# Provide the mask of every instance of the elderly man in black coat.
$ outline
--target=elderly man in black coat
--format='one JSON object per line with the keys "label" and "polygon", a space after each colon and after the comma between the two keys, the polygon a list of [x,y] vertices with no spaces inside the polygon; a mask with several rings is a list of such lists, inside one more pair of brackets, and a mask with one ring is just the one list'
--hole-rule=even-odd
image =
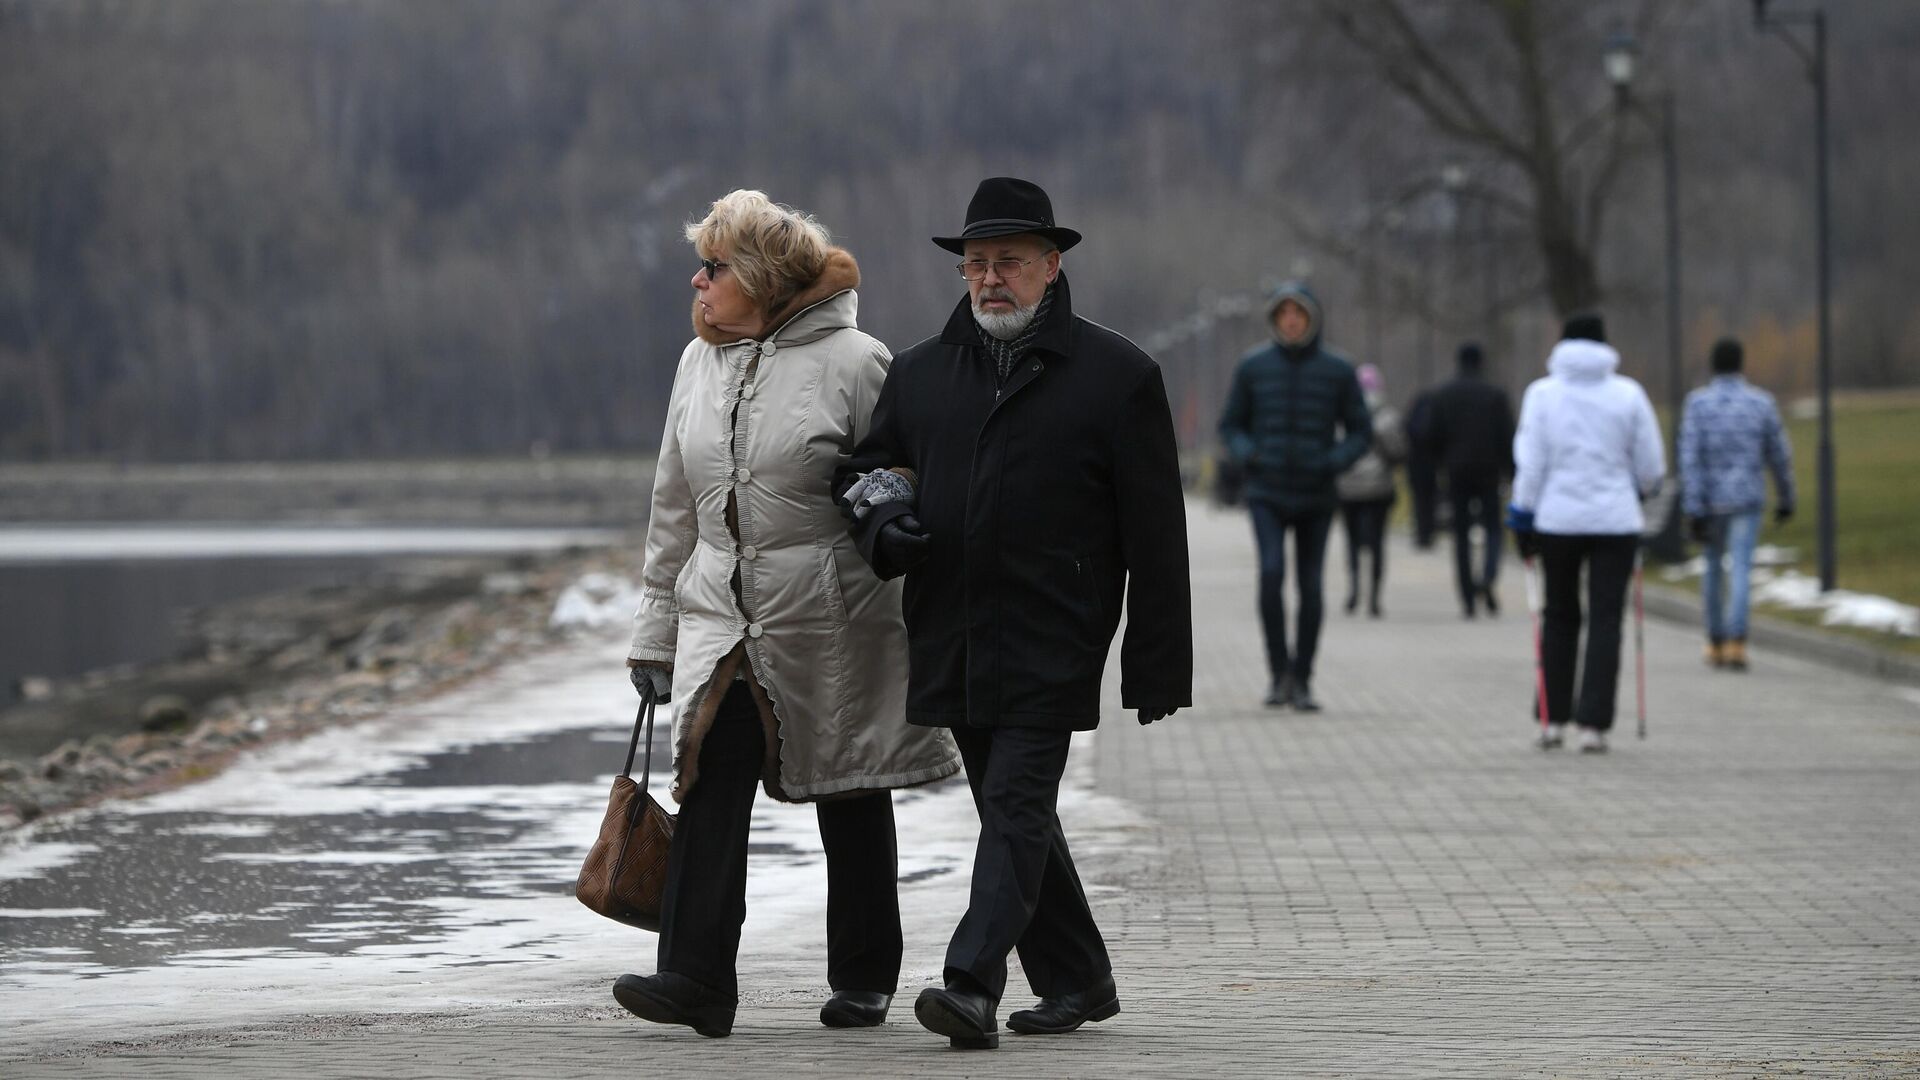
{"label": "elderly man in black coat", "polygon": [[934,240],[957,255],[969,290],[940,334],[903,351],[894,361],[865,436],[836,481],[862,552],[883,578],[906,574],[904,604],[910,651],[908,722],[953,729],[981,821],[969,904],[947,952],[943,987],[923,990],[914,1012],[923,1025],[963,1047],[997,1047],[997,1009],[1007,981],[1007,955],[1016,948],[1040,1004],[1008,1016],[1007,1028],[1029,1034],[1065,1033],[1120,1011],[1108,956],[1075,870],[1054,806],[1073,731],[1097,727],[1102,671],[1126,601],[1127,630],[1121,649],[1121,702],[1146,725],[1191,704],[1191,610],[1183,500],[1170,412],[1159,367],[1125,337],[1075,314],[1060,258],[1081,236],[1054,224],[1049,197],[1030,181],[996,177],[980,183],[961,235]]}

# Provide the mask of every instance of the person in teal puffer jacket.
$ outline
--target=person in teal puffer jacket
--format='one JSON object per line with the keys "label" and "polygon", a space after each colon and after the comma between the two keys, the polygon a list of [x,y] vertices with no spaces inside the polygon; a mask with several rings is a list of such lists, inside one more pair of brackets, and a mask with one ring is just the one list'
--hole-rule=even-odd
{"label": "person in teal puffer jacket", "polygon": [[[1244,356],[1237,366],[1218,429],[1229,458],[1246,473],[1245,495],[1259,550],[1259,604],[1272,682],[1265,703],[1309,712],[1320,709],[1309,688],[1323,611],[1322,584],[1327,537],[1338,502],[1335,479],[1366,453],[1373,438],[1369,411],[1352,363],[1322,345],[1324,318],[1321,304],[1303,284],[1289,282],[1274,292],[1266,310],[1275,341]],[[1283,590],[1285,579],[1284,542],[1288,530],[1294,531],[1298,626],[1293,649],[1288,647]]]}

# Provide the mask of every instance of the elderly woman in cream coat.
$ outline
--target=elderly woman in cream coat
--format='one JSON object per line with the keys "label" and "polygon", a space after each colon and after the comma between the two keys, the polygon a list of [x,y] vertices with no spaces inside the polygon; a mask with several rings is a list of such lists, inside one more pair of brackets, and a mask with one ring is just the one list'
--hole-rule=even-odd
{"label": "elderly woman in cream coat", "polygon": [[897,983],[902,951],[891,789],[935,781],[957,772],[960,757],[946,732],[905,724],[906,644],[898,582],[881,582],[860,558],[830,493],[831,476],[863,436],[892,357],[884,345],[856,328],[858,268],[817,222],[754,191],[736,191],[716,201],[707,217],[686,230],[702,261],[694,277],[693,333],[676,372],[654,483],[641,600],[628,662],[635,686],[677,706],[673,798],[681,805],[669,860],[656,975],[620,977],[613,994],[628,1011],[653,1022],[688,1025],[706,1037],[730,1034],[737,1001],[735,965],[743,917],[750,816],[757,786],[779,801],[815,803],[828,872],[828,1027],[870,1026],[883,1021]]}

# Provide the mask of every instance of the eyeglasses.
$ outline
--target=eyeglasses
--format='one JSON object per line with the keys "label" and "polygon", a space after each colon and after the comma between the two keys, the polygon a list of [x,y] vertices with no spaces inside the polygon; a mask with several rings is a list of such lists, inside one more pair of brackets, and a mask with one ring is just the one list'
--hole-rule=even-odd
{"label": "eyeglasses", "polygon": [[699,260],[700,266],[706,273],[710,281],[714,280],[720,270],[727,268],[731,264],[704,258]]}
{"label": "eyeglasses", "polygon": [[1024,267],[1037,260],[1031,258],[1025,259],[1003,258],[990,261],[977,259],[965,261],[955,266],[964,279],[971,282],[982,280],[990,267],[1001,280],[1014,280],[1019,278]]}

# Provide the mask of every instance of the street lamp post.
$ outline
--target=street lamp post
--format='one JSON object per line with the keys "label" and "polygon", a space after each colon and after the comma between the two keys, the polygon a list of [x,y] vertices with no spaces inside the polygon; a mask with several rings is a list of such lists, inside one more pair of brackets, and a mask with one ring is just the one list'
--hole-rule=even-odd
{"label": "street lamp post", "polygon": [[[1819,411],[1818,480],[1818,554],[1820,585],[1823,592],[1837,588],[1835,545],[1835,464],[1832,434],[1831,383],[1829,152],[1828,145],[1828,76],[1825,10],[1769,13],[1770,0],[1753,0],[1756,28],[1776,32],[1802,60],[1815,91],[1815,133],[1817,168],[1818,324],[1818,395]],[[1792,32],[1790,25],[1798,23],[1810,24],[1812,41],[1810,47]]]}
{"label": "street lamp post", "polygon": [[[1616,106],[1622,115],[1635,115],[1655,127],[1662,147],[1664,191],[1668,406],[1671,435],[1671,461],[1677,476],[1678,470],[1680,424],[1684,406],[1683,350],[1680,295],[1681,268],[1679,186],[1674,93],[1669,89],[1658,95],[1658,109],[1650,110],[1631,94],[1637,66],[1637,47],[1632,37],[1621,31],[1610,39],[1602,56],[1606,73],[1614,87]],[[1681,527],[1680,493],[1675,490],[1661,531],[1650,545],[1654,555],[1668,561],[1678,561],[1687,555]]]}

